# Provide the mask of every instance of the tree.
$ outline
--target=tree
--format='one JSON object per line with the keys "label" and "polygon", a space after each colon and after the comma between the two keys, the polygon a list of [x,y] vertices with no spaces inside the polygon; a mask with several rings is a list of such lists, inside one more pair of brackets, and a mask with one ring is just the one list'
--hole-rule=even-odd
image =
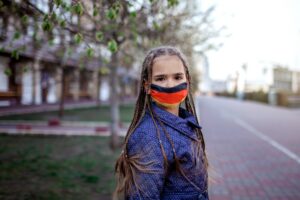
{"label": "tree", "polygon": [[[193,1],[180,2],[176,0],[169,0],[165,1],[155,0],[146,1],[112,0],[105,1],[89,0],[85,1],[81,0],[75,0],[71,1],[63,0],[49,0],[47,5],[35,5],[34,1],[28,0],[20,1],[12,1],[0,0],[0,12],[3,19],[3,23],[6,27],[8,23],[4,18],[9,15],[14,15],[18,24],[14,32],[15,37],[8,40],[16,40],[27,37],[31,38],[32,43],[40,56],[46,53],[50,53],[56,57],[59,62],[58,68],[64,69],[67,61],[76,55],[78,61],[87,59],[92,60],[101,60],[106,63],[110,72],[111,108],[111,146],[114,148],[118,146],[119,120],[119,101],[117,89],[119,85],[117,74],[117,69],[120,65],[120,61],[125,57],[129,57],[129,62],[134,63],[137,59],[127,53],[129,51],[139,53],[141,49],[145,49],[160,44],[167,44],[181,46],[191,62],[193,55],[193,46],[205,43],[214,35],[201,29],[203,24],[208,24],[206,20],[211,11],[203,13],[197,12],[193,9]],[[16,57],[21,53],[21,49],[12,49],[12,56]],[[61,113],[62,115],[64,98],[62,94],[61,105]],[[33,29],[33,34],[28,34],[27,29]],[[51,52],[49,49],[49,44],[55,46]],[[62,91],[64,87],[64,80],[63,82]],[[62,71],[62,80],[64,76]],[[11,14],[9,10],[13,10]]]}

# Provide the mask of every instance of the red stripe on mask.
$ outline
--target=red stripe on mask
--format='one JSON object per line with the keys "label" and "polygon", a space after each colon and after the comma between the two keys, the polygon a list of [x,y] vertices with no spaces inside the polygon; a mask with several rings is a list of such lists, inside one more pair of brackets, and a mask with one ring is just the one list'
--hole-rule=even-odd
{"label": "red stripe on mask", "polygon": [[162,103],[171,104],[177,104],[183,101],[187,95],[188,92],[187,89],[186,89],[173,93],[166,93],[160,92],[153,90],[151,90],[151,94],[152,98],[157,101]]}

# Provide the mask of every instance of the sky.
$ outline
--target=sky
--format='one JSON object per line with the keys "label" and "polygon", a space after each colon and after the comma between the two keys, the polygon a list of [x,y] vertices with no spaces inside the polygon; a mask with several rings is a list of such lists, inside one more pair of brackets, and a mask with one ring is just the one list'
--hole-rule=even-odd
{"label": "sky", "polygon": [[210,75],[213,80],[226,80],[228,75],[232,74],[241,69],[242,64],[247,64],[248,68],[248,80],[256,80],[258,74],[262,74],[263,67],[270,71],[272,67],[277,64],[300,71],[300,0],[200,0],[202,10],[212,5],[217,6],[212,16],[216,27],[227,26],[225,33],[231,36],[222,38],[223,46],[217,51],[212,51],[207,53],[210,69]]}

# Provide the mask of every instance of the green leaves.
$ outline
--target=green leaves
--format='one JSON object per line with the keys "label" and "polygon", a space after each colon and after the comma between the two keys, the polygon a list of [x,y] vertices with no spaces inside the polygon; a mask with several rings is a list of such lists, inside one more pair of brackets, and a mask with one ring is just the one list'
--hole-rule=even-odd
{"label": "green leaves", "polygon": [[177,0],[168,0],[168,7],[172,7],[178,5],[179,3],[179,1]]}
{"label": "green leaves", "polygon": [[90,47],[89,47],[86,52],[88,57],[91,57],[89,58],[93,57],[94,53],[94,50]]}
{"label": "green leaves", "polygon": [[50,17],[51,19],[51,21],[56,21],[57,20],[57,16],[56,13],[53,12]]}
{"label": "green leaves", "polygon": [[60,20],[59,25],[63,28],[67,27],[66,26],[66,21],[64,20]]}
{"label": "green leaves", "polygon": [[160,27],[155,20],[154,22],[153,20],[153,26],[155,30],[159,30],[160,28]]}
{"label": "green leaves", "polygon": [[93,12],[93,16],[96,17],[99,13],[97,9],[98,8],[94,8]]}
{"label": "green leaves", "polygon": [[117,15],[117,13],[115,9],[113,8],[111,8],[107,11],[106,16],[107,18],[111,20],[112,20],[116,19]]}
{"label": "green leaves", "polygon": [[108,58],[104,57],[103,56],[102,61],[104,64],[108,64],[110,61]]}
{"label": "green leaves", "polygon": [[45,14],[43,18],[43,20],[42,27],[43,31],[47,32],[51,32],[55,25],[58,21],[59,18],[57,17],[56,13],[52,12],[54,13]]}
{"label": "green leaves", "polygon": [[[151,21],[156,20],[156,13],[151,19],[147,19],[149,13],[148,12],[151,7],[146,7],[140,11],[134,2],[135,1],[114,1],[104,2],[94,1],[97,3],[91,4],[85,4],[85,1],[77,0],[53,0],[49,9],[43,13],[39,13],[35,16],[24,14],[19,15],[18,23],[26,24],[25,28],[35,26],[32,30],[36,43],[34,45],[41,46],[48,43],[51,46],[65,39],[64,37],[58,38],[63,35],[71,35],[71,42],[69,45],[76,50],[76,45],[79,45],[78,51],[86,57],[92,57],[98,54],[96,46],[100,43],[106,46],[106,49],[113,53],[117,52],[121,48],[121,44],[128,41],[131,43],[136,42],[140,42],[139,38],[143,38],[144,33],[138,28],[140,24],[150,22],[150,27],[148,23],[145,28],[160,30],[161,22],[157,20],[158,23],[154,22],[151,25]],[[22,49],[19,48],[11,52],[11,58],[18,59],[23,53]],[[179,0],[168,0],[162,5],[162,8],[167,8],[166,4],[173,6],[179,4]],[[19,29],[20,32],[13,32],[13,39],[16,40],[22,39],[23,34],[23,30]],[[83,15],[85,15],[88,8],[90,8],[91,20],[81,20]],[[143,6],[149,6],[149,3],[143,2],[139,2]],[[6,5],[4,0],[0,0],[0,4]],[[91,26],[84,26],[84,23],[90,23]],[[159,2],[156,0],[147,0],[155,3]],[[68,37],[66,37],[66,41],[62,42],[70,42]],[[45,32],[41,33],[41,29]],[[83,45],[86,48],[82,49]]]}
{"label": "green leaves", "polygon": [[79,3],[74,4],[72,8],[73,13],[75,13],[79,15],[79,16],[83,15],[84,9],[83,8],[83,4],[82,6],[81,2],[77,2]]}
{"label": "green leaves", "polygon": [[64,0],[54,0],[54,4],[58,7],[62,5],[63,1]]}
{"label": "green leaves", "polygon": [[13,58],[17,60],[19,59],[19,51],[20,50],[16,49],[12,51],[11,56]]}
{"label": "green leaves", "polygon": [[99,31],[97,33],[96,31],[95,37],[98,42],[102,41],[103,39],[103,32]]}
{"label": "green leaves", "polygon": [[65,11],[70,12],[71,10],[71,6],[69,6],[66,2],[62,2],[61,6]]}
{"label": "green leaves", "polygon": [[18,31],[14,33],[13,40],[16,40],[20,38],[21,37],[21,33]]}
{"label": "green leaves", "polygon": [[115,20],[117,17],[119,13],[121,6],[120,2],[117,1],[112,5],[111,9],[110,7],[106,13],[106,18],[110,20]]}
{"label": "green leaves", "polygon": [[103,66],[103,67],[100,68],[99,71],[101,75],[106,75],[110,73],[110,71],[108,67]]}
{"label": "green leaves", "polygon": [[118,49],[118,48],[117,44],[115,40],[110,40],[108,43],[108,49],[113,53],[115,53]]}
{"label": "green leaves", "polygon": [[48,19],[44,19],[43,24],[42,22],[42,27],[43,31],[47,32],[45,31],[51,31],[53,29],[53,25]]}
{"label": "green leaves", "polygon": [[23,15],[21,19],[21,22],[26,25],[28,24],[28,16],[27,15]]}
{"label": "green leaves", "polygon": [[76,44],[80,44],[82,42],[83,38],[82,34],[78,33],[74,36],[74,39]]}
{"label": "green leaves", "polygon": [[49,46],[53,46],[54,44],[54,39],[52,39],[48,41]]}
{"label": "green leaves", "polygon": [[20,52],[24,52],[26,49],[26,45],[23,45],[19,47],[18,48],[11,51],[11,58],[16,59],[14,60],[19,60]]}
{"label": "green leaves", "polygon": [[4,71],[5,75],[10,76],[12,75],[12,72],[10,68],[6,68]]}
{"label": "green leaves", "polygon": [[136,18],[137,14],[137,13],[138,12],[134,11],[130,13],[130,17],[135,18]]}

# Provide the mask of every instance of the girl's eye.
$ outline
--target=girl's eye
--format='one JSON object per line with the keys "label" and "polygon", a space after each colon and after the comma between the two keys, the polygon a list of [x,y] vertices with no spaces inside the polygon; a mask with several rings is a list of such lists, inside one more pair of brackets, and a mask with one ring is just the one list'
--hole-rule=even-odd
{"label": "girl's eye", "polygon": [[155,81],[162,81],[166,79],[163,77],[158,77],[160,78],[156,78]]}
{"label": "girl's eye", "polygon": [[183,79],[182,76],[176,76],[175,79],[178,80],[179,80]]}

